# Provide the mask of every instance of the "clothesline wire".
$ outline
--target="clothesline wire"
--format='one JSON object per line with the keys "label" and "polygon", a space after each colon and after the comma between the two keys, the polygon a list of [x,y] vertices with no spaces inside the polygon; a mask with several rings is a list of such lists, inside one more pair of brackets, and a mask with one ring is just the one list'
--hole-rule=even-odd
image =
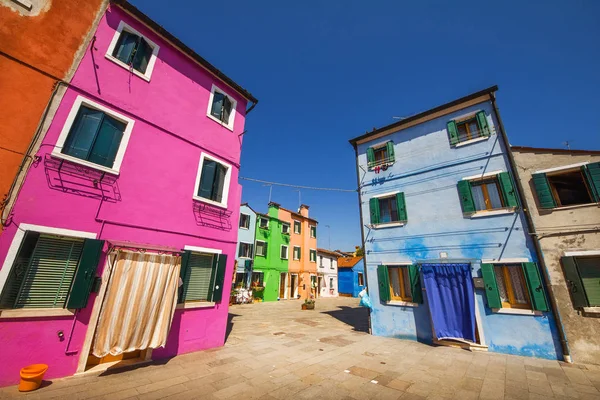
{"label": "clothesline wire", "polygon": [[358,189],[352,189],[330,188],[316,187],[297,185],[282,183],[268,181],[251,178],[243,177],[240,176],[239,179],[255,182],[272,185],[278,186],[298,188],[302,189],[313,190],[330,191],[345,192],[349,192],[356,193]]}

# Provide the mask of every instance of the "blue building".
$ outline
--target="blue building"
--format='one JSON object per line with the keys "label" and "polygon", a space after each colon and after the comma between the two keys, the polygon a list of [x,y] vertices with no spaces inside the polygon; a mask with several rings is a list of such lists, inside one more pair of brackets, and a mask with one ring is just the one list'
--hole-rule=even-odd
{"label": "blue building", "polygon": [[561,346],[547,297],[533,242],[530,238],[513,176],[507,139],[500,124],[495,102],[495,86],[361,135],[350,142],[356,150],[362,232],[364,241],[367,284],[372,301],[371,326],[372,334],[446,345],[459,345],[466,348],[553,359],[562,359]]}
{"label": "blue building", "polygon": [[236,287],[248,287],[252,273],[252,268],[254,253],[254,248],[256,229],[256,213],[246,202],[240,206],[240,215],[238,231],[238,239],[236,253],[236,272],[235,283]]}
{"label": "blue building", "polygon": [[358,293],[364,289],[366,283],[364,273],[364,257],[340,257],[338,260],[338,291],[340,296],[347,296],[358,297]]}

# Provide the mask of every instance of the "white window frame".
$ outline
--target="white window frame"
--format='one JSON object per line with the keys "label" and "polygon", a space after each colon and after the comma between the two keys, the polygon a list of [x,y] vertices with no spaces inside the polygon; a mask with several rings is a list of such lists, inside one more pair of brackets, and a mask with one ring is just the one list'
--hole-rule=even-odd
{"label": "white window frame", "polygon": [[[282,233],[287,234],[285,233],[289,234],[291,230],[290,224],[288,223],[283,223],[282,226]],[[287,227],[287,232],[284,232],[284,227]]]}
{"label": "white window frame", "polygon": [[296,249],[299,249],[299,254],[301,257],[301,246],[295,246],[294,244],[293,249],[293,260],[300,260],[300,257],[296,258]]}
{"label": "white window frame", "polygon": [[[280,245],[280,259],[288,260],[289,258],[289,246],[285,245]],[[286,249],[286,256],[285,258],[281,257],[281,250],[285,247]]]}
{"label": "white window frame", "polygon": [[239,226],[240,229],[250,230],[249,229],[251,221],[251,216],[248,214],[244,213],[240,213],[240,224],[242,220],[242,218],[241,216],[243,215],[247,217],[248,217],[248,227],[243,226]]}
{"label": "white window frame", "polygon": [[[223,208],[227,208],[232,168],[230,164],[223,161],[206,153],[202,152],[200,158],[197,174],[195,186],[194,185],[193,199],[199,201],[219,207]],[[205,159],[208,159],[216,162],[228,168],[224,180],[223,194],[220,202],[215,201],[198,196],[197,194],[201,180],[202,167]]]}
{"label": "white window frame", "polygon": [[[317,250],[315,249],[309,248],[309,262],[313,262],[315,263],[317,262],[316,257],[317,259]],[[313,261],[311,258],[311,254],[314,254],[315,257]]]}
{"label": "white window frame", "polygon": [[255,251],[254,255],[257,256],[266,257],[266,254],[258,254],[257,250],[258,248],[258,243],[266,244],[266,241],[260,240],[256,240],[255,245]]}
{"label": "white window frame", "polygon": [[[225,91],[213,84],[211,88],[211,92],[209,98],[207,110],[207,116],[214,121],[232,131],[234,130],[234,123],[236,114],[237,102],[234,98]],[[226,124],[219,119],[213,116],[211,113],[214,96],[215,91],[220,93],[228,97],[228,98],[232,104],[232,109],[229,118],[229,122]]]}
{"label": "white window frame", "polygon": [[[251,253],[254,253],[254,247],[253,249],[254,244],[252,243],[241,241],[240,242],[240,250],[242,244],[246,244],[246,245],[250,246]],[[254,257],[239,256],[239,248],[238,251],[238,258],[241,259],[251,259]]]}
{"label": "white window frame", "polygon": [[[88,99],[78,94],[75,100],[60,133],[57,141],[51,153],[53,157],[62,159],[88,167],[115,175],[119,175],[121,166],[135,122],[134,120],[122,114],[116,112],[98,103]],[[114,162],[113,167],[109,168],[95,163],[65,154],[61,153],[70,131],[72,127],[78,112],[82,105],[105,113],[111,117],[118,120],[126,125]]]}
{"label": "white window frame", "polygon": [[[316,225],[309,225],[309,234],[310,238],[316,238]],[[314,227],[314,231],[315,233],[313,237],[313,229]]]}
{"label": "white window frame", "polygon": [[584,161],[586,162],[581,162],[568,165],[567,165],[556,167],[540,170],[534,172],[531,174],[545,173],[558,172],[566,170],[579,168],[590,163],[590,161]]}
{"label": "white window frame", "polygon": [[[48,234],[67,237],[87,239],[97,239],[97,233],[36,225],[21,223],[16,231],[0,271],[0,294],[2,293],[6,284],[8,277],[25,236],[26,231],[31,231],[44,234]],[[0,310],[0,318],[11,318],[45,316],[73,315],[73,311],[62,307],[46,308],[38,309],[34,308],[22,309],[10,309]]]}
{"label": "white window frame", "polygon": [[[269,219],[265,217],[259,217],[259,228],[262,229],[268,229],[269,227]],[[260,222],[264,220],[268,221],[267,222],[266,226],[262,226]]]}
{"label": "white window frame", "polygon": [[[293,226],[294,224],[293,231],[296,234],[301,234],[302,224],[302,222],[297,220],[293,220]],[[299,232],[296,232],[296,223],[300,224],[299,225]]]}
{"label": "white window frame", "polygon": [[[120,21],[117,29],[106,52],[105,57],[106,58],[128,71],[149,82],[152,74],[160,47],[138,31],[127,24],[123,21]],[[122,31],[125,31],[142,37],[152,48],[152,54],[149,60],[145,73],[142,73],[134,69],[112,55]]]}

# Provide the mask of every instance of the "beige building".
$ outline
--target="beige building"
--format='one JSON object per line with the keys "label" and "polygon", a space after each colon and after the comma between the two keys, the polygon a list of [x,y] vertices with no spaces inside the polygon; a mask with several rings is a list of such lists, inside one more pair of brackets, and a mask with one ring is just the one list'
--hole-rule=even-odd
{"label": "beige building", "polygon": [[534,229],[531,233],[541,248],[545,265],[550,277],[552,291],[569,347],[572,360],[578,363],[600,364],[600,275],[600,151],[589,151],[520,147],[512,147],[513,153],[527,208],[532,219]]}

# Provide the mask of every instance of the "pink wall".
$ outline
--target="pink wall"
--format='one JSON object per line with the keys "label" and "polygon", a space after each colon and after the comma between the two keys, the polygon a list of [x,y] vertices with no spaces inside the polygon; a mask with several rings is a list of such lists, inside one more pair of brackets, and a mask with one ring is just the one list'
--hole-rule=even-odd
{"label": "pink wall", "polygon": [[[167,246],[181,249],[186,245],[221,249],[228,257],[226,277],[231,277],[235,257],[241,188],[237,182],[241,145],[241,133],[244,127],[246,100],[113,4],[100,22],[92,49],[88,50],[73,80],[73,87],[67,91],[38,153],[42,160],[30,170],[13,211],[12,222],[0,237],[0,258],[3,262],[19,224],[24,223],[98,233],[100,239]],[[47,176],[53,177],[44,164],[45,156],[50,153],[77,95],[82,95],[136,120],[117,181],[122,200],[102,203],[98,218],[109,222],[102,223],[95,219],[101,200],[50,188]],[[78,313],[70,347],[74,354],[64,354],[74,318],[70,317],[0,320],[0,386],[18,383],[20,368],[32,363],[49,363],[48,378],[71,375],[75,372],[95,297],[92,293],[87,307]],[[229,285],[225,285],[222,303],[213,308],[190,310],[177,310],[166,348],[154,350],[153,357],[157,358],[223,345],[227,321]],[[228,203],[230,230],[216,229],[199,225],[192,198],[201,152],[207,152],[234,165],[232,173]],[[103,57],[121,19],[161,46],[150,82],[149,83]],[[221,126],[206,116],[211,86],[215,83],[238,101],[234,132]],[[59,329],[65,331],[65,341],[60,341],[56,334]],[[97,274],[101,274],[105,262],[101,261]],[[98,67],[94,70],[91,51]]]}

